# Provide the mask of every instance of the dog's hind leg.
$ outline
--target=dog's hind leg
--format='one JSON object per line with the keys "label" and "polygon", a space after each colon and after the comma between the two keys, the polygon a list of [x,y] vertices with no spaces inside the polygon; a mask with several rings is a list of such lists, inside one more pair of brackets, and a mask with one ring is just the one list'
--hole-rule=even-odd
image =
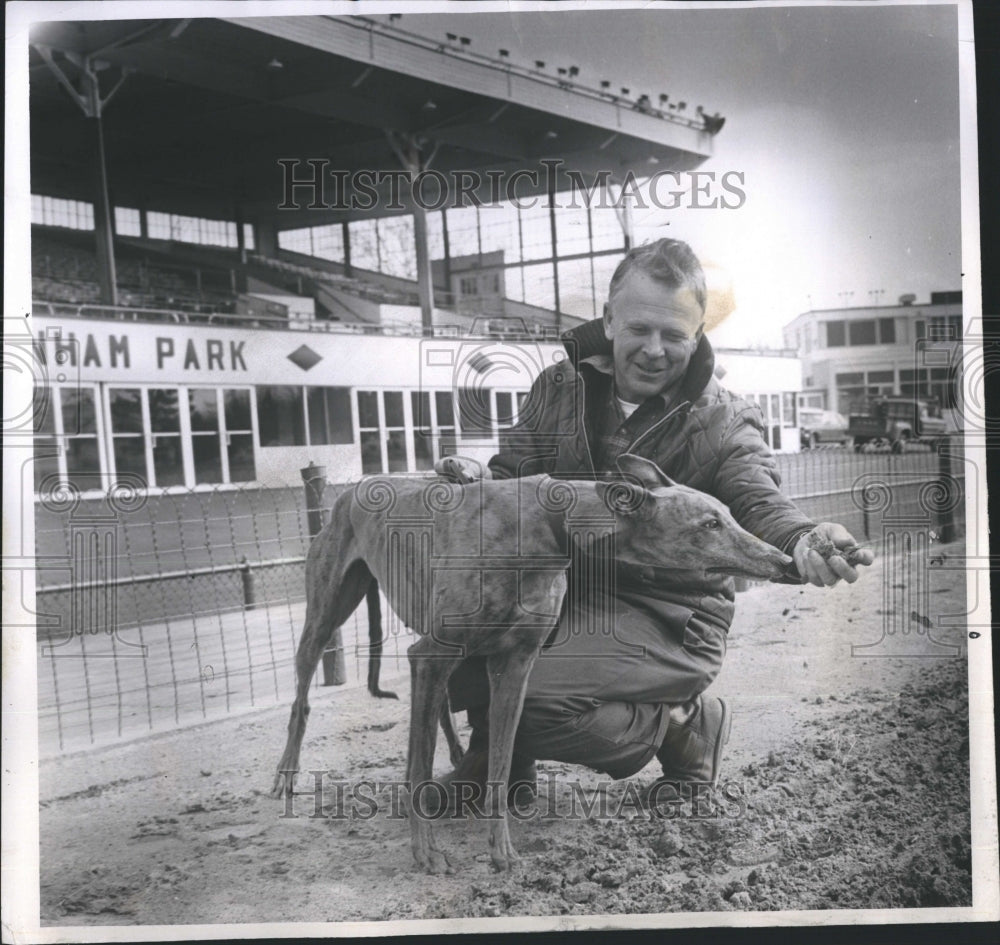
{"label": "dog's hind leg", "polygon": [[442,710],[447,710],[447,679],[459,659],[445,654],[431,637],[423,637],[408,649],[411,672],[411,712],[407,774],[410,796],[411,843],[415,859],[419,867],[432,874],[454,872],[446,856],[435,845],[429,817],[421,812],[427,809],[421,801],[426,790],[436,790],[440,787],[432,780],[434,752],[438,726],[442,717]]}
{"label": "dog's hind leg", "polygon": [[331,574],[329,585],[307,588],[309,595],[305,625],[295,658],[297,687],[288,727],[288,737],[271,793],[277,799],[293,791],[294,777],[298,770],[300,751],[310,709],[308,698],[308,690],[323,653],[337,627],[344,623],[358,606],[372,580],[371,572],[362,560],[356,560],[345,571],[339,581]]}
{"label": "dog's hind leg", "polygon": [[385,698],[398,699],[397,693],[380,688],[380,675],[383,638],[382,611],[378,581],[373,579],[366,592],[366,598],[369,634],[369,659],[367,685],[368,691],[377,698]]}
{"label": "dog's hind leg", "polygon": [[442,708],[440,720],[440,726],[445,736],[449,751],[449,756],[453,767],[458,767],[465,754],[465,750],[457,733],[447,698]]}

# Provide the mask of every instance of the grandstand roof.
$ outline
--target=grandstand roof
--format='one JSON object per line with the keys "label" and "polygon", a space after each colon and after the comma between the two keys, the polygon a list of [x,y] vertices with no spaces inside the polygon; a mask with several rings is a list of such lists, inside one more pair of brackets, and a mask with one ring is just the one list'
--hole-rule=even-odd
{"label": "grandstand roof", "polygon": [[[103,95],[111,90],[124,68],[128,74],[104,111],[104,132],[110,188],[116,205],[233,219],[236,205],[242,205],[246,219],[270,219],[281,229],[367,215],[361,211],[280,211],[282,176],[280,158],[327,158],[335,169],[400,169],[385,130],[389,129],[426,138],[438,171],[537,168],[542,158],[558,158],[590,180],[598,170],[646,177],[654,170],[688,170],[711,154],[711,137],[697,121],[661,113],[534,69],[472,53],[460,44],[419,36],[381,18],[321,17],[103,21],[38,23],[31,31],[31,173],[34,192],[82,200],[92,200],[93,187],[86,157],[94,150],[86,118],[39,53],[46,46],[71,80],[79,74],[76,63],[82,55],[109,64],[101,70]],[[536,191],[522,178],[518,194],[545,192],[543,174]]]}

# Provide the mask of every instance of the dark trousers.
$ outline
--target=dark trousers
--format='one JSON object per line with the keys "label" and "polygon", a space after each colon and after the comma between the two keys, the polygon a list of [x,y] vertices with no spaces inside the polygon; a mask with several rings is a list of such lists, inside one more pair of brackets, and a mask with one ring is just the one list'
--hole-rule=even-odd
{"label": "dark trousers", "polygon": [[[654,756],[666,733],[670,705],[691,700],[705,690],[720,671],[726,650],[726,628],[678,604],[638,595],[621,594],[612,598],[565,607],[559,625],[532,668],[514,750],[531,757],[585,765],[618,779],[639,772]],[[449,693],[452,711],[469,710],[470,723],[479,728],[486,721],[490,690],[484,658],[472,656],[463,661],[450,678]]]}

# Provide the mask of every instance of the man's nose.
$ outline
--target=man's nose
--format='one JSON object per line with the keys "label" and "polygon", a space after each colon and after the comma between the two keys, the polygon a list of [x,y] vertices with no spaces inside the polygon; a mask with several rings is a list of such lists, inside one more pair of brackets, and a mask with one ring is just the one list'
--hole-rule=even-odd
{"label": "man's nose", "polygon": [[643,347],[643,351],[646,356],[650,358],[658,358],[663,356],[665,349],[659,334],[647,336]]}

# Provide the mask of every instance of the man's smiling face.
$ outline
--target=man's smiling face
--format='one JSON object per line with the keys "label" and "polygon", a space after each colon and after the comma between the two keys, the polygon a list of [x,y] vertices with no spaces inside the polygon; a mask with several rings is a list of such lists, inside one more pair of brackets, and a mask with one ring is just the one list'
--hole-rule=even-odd
{"label": "man's smiling face", "polygon": [[615,380],[618,396],[631,403],[640,403],[651,396],[669,391],[684,375],[703,330],[703,312],[693,293],[687,288],[670,288],[640,270],[633,270],[627,274],[611,296],[604,312],[605,335],[612,342]]}

